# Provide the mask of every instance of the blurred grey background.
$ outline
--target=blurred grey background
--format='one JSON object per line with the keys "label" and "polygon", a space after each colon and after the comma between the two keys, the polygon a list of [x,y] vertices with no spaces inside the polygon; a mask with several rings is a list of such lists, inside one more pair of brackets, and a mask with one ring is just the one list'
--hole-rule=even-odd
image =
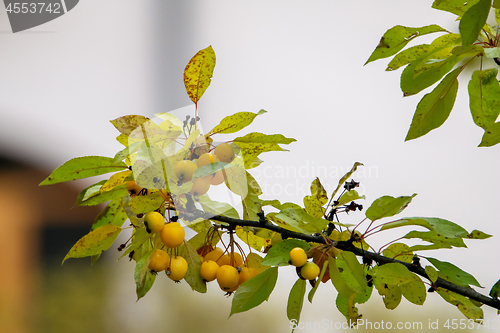
{"label": "blurred grey background", "polygon": [[[204,129],[213,128],[224,116],[240,111],[268,110],[267,114],[258,117],[246,132],[280,133],[299,140],[288,147],[291,151],[262,154],[265,163],[252,171],[264,190],[264,197],[300,203],[317,175],[331,193],[341,176],[357,161],[365,164],[353,178],[361,183],[360,191],[367,196],[366,207],[380,195],[418,195],[402,215],[443,217],[470,230],[479,229],[492,235],[499,235],[499,147],[477,148],[483,131],[474,125],[468,110],[467,81],[462,79],[454,110],[444,125],[424,137],[407,143],[403,142],[415,108],[422,95],[403,99],[399,87],[399,72],[384,72],[388,60],[382,60],[363,66],[384,32],[396,24],[416,27],[436,23],[451,31],[459,31],[453,15],[431,9],[431,1],[388,0],[326,1],[106,1],[86,0],[58,19],[20,33],[12,34],[4,7],[0,8],[0,203],[2,230],[0,244],[3,281],[0,285],[0,327],[2,332],[135,332],[149,330],[183,332],[281,332],[290,330],[286,314],[287,295],[296,277],[292,269],[281,268],[279,282],[269,301],[254,310],[228,318],[231,298],[226,299],[216,285],[209,285],[209,296],[193,293],[185,282],[178,285],[167,279],[158,279],[148,296],[136,303],[132,262],[115,260],[120,256],[113,249],[93,268],[86,259],[71,259],[61,267],[60,262],[73,243],[87,232],[94,217],[102,207],[71,209],[77,194],[89,181],[80,181],[43,188],[36,187],[54,168],[73,157],[89,155],[113,156],[120,148],[116,131],[109,121],[125,114],[139,114],[151,117],[156,113],[169,111],[191,104],[181,79],[186,63],[199,50],[212,45],[218,58],[212,83],[198,105]],[[467,242],[469,248],[421,253],[454,263],[475,276],[484,287],[483,294],[499,279],[498,241],[491,239]],[[383,310],[382,300],[375,292],[371,301],[358,307],[364,318],[373,321],[419,321],[427,325],[429,321],[466,318],[435,294],[429,294],[426,305],[418,307],[403,300],[398,310]],[[336,292],[330,283],[323,286],[312,304],[305,303],[301,319],[304,323],[345,321],[335,307]],[[367,240],[377,248],[408,231],[395,230]],[[359,222],[364,214],[349,215],[344,222]],[[496,319],[496,311],[485,308],[485,318]],[[434,36],[417,38],[417,43],[429,42]],[[317,327],[311,331],[326,332],[333,329]]]}

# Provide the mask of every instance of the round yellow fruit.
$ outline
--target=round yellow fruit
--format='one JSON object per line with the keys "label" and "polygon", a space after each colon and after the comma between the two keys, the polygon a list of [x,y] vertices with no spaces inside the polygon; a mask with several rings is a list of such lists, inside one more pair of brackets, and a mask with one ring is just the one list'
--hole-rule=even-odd
{"label": "round yellow fruit", "polygon": [[311,262],[307,262],[306,264],[302,266],[301,271],[301,275],[304,279],[308,280],[312,280],[318,277],[320,272],[320,268],[315,263]]}
{"label": "round yellow fruit", "polygon": [[239,275],[239,285],[240,285],[251,278],[257,275],[258,271],[254,268],[243,267],[240,272]]}
{"label": "round yellow fruit", "polygon": [[299,247],[296,247],[290,251],[290,263],[294,266],[298,267],[302,267],[307,261],[307,255],[303,249]]}
{"label": "round yellow fruit", "polygon": [[164,251],[159,249],[156,249],[154,253],[148,266],[148,268],[157,272],[160,272],[166,269],[168,269],[170,262],[170,257],[167,252]]}
{"label": "round yellow fruit", "polygon": [[181,280],[185,277],[188,268],[188,264],[187,262],[183,257],[179,256],[176,257],[172,259],[171,258],[170,266],[167,270],[166,273],[169,278],[177,282]]}
{"label": "round yellow fruit", "polygon": [[204,260],[205,261],[211,260],[215,262],[217,262],[223,255],[223,250],[220,248],[217,247],[205,255]]}
{"label": "round yellow fruit", "polygon": [[176,176],[178,177],[181,182],[186,182],[191,180],[194,173],[198,167],[197,166],[193,161],[187,160],[182,160],[177,163],[174,171]]}
{"label": "round yellow fruit", "polygon": [[165,225],[160,232],[160,238],[167,248],[172,248],[180,246],[184,242],[185,233],[184,228],[177,222],[172,222]]}
{"label": "round yellow fruit", "polygon": [[219,268],[219,266],[216,262],[212,260],[208,260],[203,262],[200,268],[200,274],[205,281],[209,282],[215,280],[217,276],[217,272]]}
{"label": "round yellow fruit", "polygon": [[196,164],[197,164],[198,168],[199,168],[206,165],[218,162],[220,162],[219,158],[213,153],[205,153],[199,157]]}
{"label": "round yellow fruit", "polygon": [[234,149],[229,144],[225,143],[221,143],[214,149],[214,153],[219,159],[222,162],[230,163],[234,158],[235,156]]}
{"label": "round yellow fruit", "polygon": [[160,231],[161,231],[165,224],[163,215],[158,212],[154,211],[153,211],[146,214],[144,221],[146,228],[146,230],[150,233],[154,233]]}
{"label": "round yellow fruit", "polygon": [[194,180],[193,181],[193,185],[190,191],[190,193],[200,196],[208,192],[208,191],[210,187],[210,178],[206,177],[201,177]]}
{"label": "round yellow fruit", "polygon": [[234,266],[224,265],[219,268],[217,272],[217,281],[219,285],[222,290],[227,292],[234,291],[238,285],[239,281],[239,275],[238,271]]}

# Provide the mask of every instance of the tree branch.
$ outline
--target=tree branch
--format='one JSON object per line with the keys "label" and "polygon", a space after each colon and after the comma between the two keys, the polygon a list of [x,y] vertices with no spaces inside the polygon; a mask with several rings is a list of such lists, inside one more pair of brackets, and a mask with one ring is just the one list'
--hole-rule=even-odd
{"label": "tree branch", "polygon": [[[326,244],[325,238],[320,235],[310,235],[292,231],[271,223],[266,219],[263,213],[259,213],[259,221],[243,220],[213,214],[197,210],[194,212],[183,212],[180,217],[185,217],[189,220],[193,220],[199,218],[227,223],[236,226],[248,226],[252,227],[263,228],[280,233],[283,239],[290,238],[300,239],[308,242],[312,242]],[[430,280],[425,271],[421,266],[401,261],[355,247],[351,241],[338,241],[330,240],[331,245],[339,249],[352,252],[358,256],[368,257],[380,264],[393,263],[399,263],[407,267],[410,271],[427,279]],[[496,309],[500,309],[500,300],[480,293],[469,287],[469,288],[460,286],[439,277],[434,284],[434,288],[441,288],[446,289]]]}

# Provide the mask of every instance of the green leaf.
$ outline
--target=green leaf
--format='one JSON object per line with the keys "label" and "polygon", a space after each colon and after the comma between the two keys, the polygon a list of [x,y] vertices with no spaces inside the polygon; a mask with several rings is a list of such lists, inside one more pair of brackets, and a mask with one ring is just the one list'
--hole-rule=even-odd
{"label": "green leaf", "polygon": [[339,269],[337,266],[337,259],[331,257],[328,262],[329,266],[329,271],[332,283],[339,294],[340,295],[347,299],[355,292],[351,289],[349,287],[343,278]]}
{"label": "green leaf", "polygon": [[475,321],[476,322],[482,322],[484,315],[482,309],[474,304],[471,300],[461,295],[445,289],[437,288],[436,292],[446,301],[451,304],[455,305],[466,317]]}
{"label": "green leaf", "polygon": [[351,190],[346,192],[338,199],[338,204],[335,206],[338,206],[343,205],[355,200],[361,199],[365,199],[367,198],[363,195],[359,195],[359,193],[355,190]]}
{"label": "green leaf", "polygon": [[497,68],[493,68],[481,71],[479,70],[474,71],[468,86],[468,90],[470,99],[470,108],[473,119],[476,125],[485,129],[496,121],[500,113],[500,85],[496,77],[498,72]]}
{"label": "green leaf", "polygon": [[240,218],[238,213],[234,207],[227,203],[215,201],[211,200],[208,196],[203,196],[199,198],[199,202],[201,206],[204,211],[215,215],[219,215],[233,218],[238,219]]}
{"label": "green leaf", "polygon": [[368,219],[375,221],[382,218],[387,217],[393,216],[400,213],[401,211],[405,209],[407,205],[411,202],[412,198],[416,196],[416,193],[411,196],[403,196],[395,198],[391,196],[384,196],[379,198],[375,200],[367,210],[365,214]]}
{"label": "green leaf", "polygon": [[375,266],[371,271],[371,275],[381,282],[390,285],[401,285],[407,283],[411,281],[419,280],[419,278],[408,270],[409,269],[402,264],[398,263],[389,263],[379,266]]}
{"label": "green leaf", "polygon": [[391,60],[387,66],[386,71],[391,71],[395,70],[412,62],[426,54],[433,49],[430,45],[426,44],[420,44],[422,45],[417,45],[407,49],[399,53]]}
{"label": "green leaf", "polygon": [[[404,96],[408,96],[416,94],[440,80],[443,76],[451,70],[460,59],[458,55],[448,55],[452,48],[450,47],[443,47],[435,49],[409,64],[402,72],[400,85],[403,92]],[[436,54],[443,51],[448,51],[444,59]]]}
{"label": "green leaf", "polygon": [[128,192],[125,184],[116,187],[109,191],[104,192],[100,192],[96,194],[91,196],[85,200],[79,201],[80,197],[78,197],[75,206],[92,206],[96,205],[115,199],[120,199],[129,193]]}
{"label": "green leaf", "polygon": [[394,243],[390,245],[383,251],[383,255],[390,258],[409,263],[411,263],[413,259],[413,254],[409,246],[403,243]]}
{"label": "green leaf", "polygon": [[141,196],[136,196],[132,198],[129,203],[131,209],[134,214],[142,214],[147,213],[160,208],[164,200],[159,191],[158,192],[154,192],[147,195]]}
{"label": "green leaf", "polygon": [[468,236],[467,234],[467,238],[474,239],[486,239],[492,237],[492,235],[490,235],[478,230],[473,230]]}
{"label": "green leaf", "polygon": [[92,230],[105,225],[114,225],[120,227],[122,227],[124,223],[128,218],[124,210],[123,198],[115,198],[110,202],[102,212],[97,215],[92,226]]}
{"label": "green leaf", "polygon": [[314,286],[311,290],[308,295],[308,299],[311,304],[313,299],[313,298],[316,292],[319,287],[328,267],[328,261],[324,261],[324,262],[317,280]]}
{"label": "green leaf", "polygon": [[138,300],[146,295],[147,293],[151,288],[155,280],[157,274],[154,273],[150,270],[148,270],[145,275],[143,282],[139,285],[136,285],[136,292]]}
{"label": "green leaf", "polygon": [[392,310],[396,308],[400,303],[402,298],[402,294],[401,289],[398,285],[391,285],[384,283],[379,283],[376,285],[379,295],[383,296],[383,301],[386,308]]}
{"label": "green leaf", "polygon": [[349,171],[339,180],[337,188],[334,190],[331,196],[332,199],[338,191],[342,186],[344,186],[345,181],[356,171],[359,166],[363,166],[363,164],[359,162],[355,162],[353,166],[350,171]]}
{"label": "green leaf", "polygon": [[233,167],[233,164],[229,163],[221,162],[217,162],[209,164],[208,164],[199,168],[193,173],[192,177],[193,181],[194,179],[204,177],[210,175],[217,172],[218,171],[226,169]]}
{"label": "green leaf", "polygon": [[137,262],[134,272],[134,280],[136,284],[136,292],[138,300],[145,295],[152,285],[153,280],[149,279],[149,283],[147,284],[148,277],[151,273],[148,267],[149,263],[150,262],[154,252],[152,249],[143,255]]}
{"label": "green leaf", "polygon": [[289,144],[297,140],[293,138],[287,138],[281,134],[277,134],[269,135],[257,132],[253,132],[241,137],[237,137],[232,141],[239,145],[242,143],[264,143],[285,144]]}
{"label": "green leaf", "polygon": [[459,28],[460,33],[462,38],[462,44],[465,46],[472,45],[477,39],[481,30],[486,23],[487,18],[490,10],[491,4],[491,0],[479,0],[476,4],[469,8],[463,15],[460,21]]}
{"label": "green leaf", "polygon": [[448,262],[441,261],[437,259],[429,257],[425,258],[434,265],[439,271],[439,276],[444,279],[456,284],[466,287],[470,285],[475,285],[473,286],[482,287],[478,282],[473,276],[454,265]]}
{"label": "green leaf", "polygon": [[308,234],[312,234],[320,232],[325,229],[329,222],[328,220],[320,218],[315,218],[302,209],[287,208],[279,212],[276,217],[284,221],[291,226],[300,232]]}
{"label": "green leaf", "polygon": [[415,251],[435,249],[443,248],[462,247],[467,247],[463,241],[462,236],[456,236],[448,237],[433,230],[428,232],[412,231],[404,236],[405,239],[419,238],[427,242],[432,243],[432,245],[423,245],[419,244],[415,245],[410,248],[411,251]]}
{"label": "green leaf", "polygon": [[76,203],[75,206],[78,206],[81,202],[86,200],[93,196],[100,194],[100,188],[101,190],[103,183],[104,185],[107,181],[108,180],[103,180],[99,182],[89,186],[82,190],[77,197]]}
{"label": "green leaf", "polygon": [[194,55],[186,66],[184,73],[184,82],[187,93],[191,100],[192,100],[196,105],[210,84],[216,62],[216,56],[212,46],[206,48],[199,51]]}
{"label": "green leaf", "polygon": [[367,286],[367,281],[363,270],[363,266],[357,259],[355,254],[351,252],[347,251],[343,251],[336,257],[336,264],[341,276],[347,287],[357,293],[361,294],[366,292]]}
{"label": "green leaf", "polygon": [[359,315],[357,307],[355,306],[356,302],[356,294],[354,293],[348,298],[347,298],[340,294],[337,295],[336,301],[336,305],[338,309],[345,317],[347,321],[350,328],[355,328],[356,324],[357,324],[357,320],[361,318],[361,315]]}
{"label": "green leaf", "polygon": [[441,126],[447,119],[453,107],[456,97],[458,89],[458,82],[457,77],[460,73],[462,68],[459,67],[445,77],[440,84],[435,87],[431,93],[426,94],[418,104],[408,132],[405,141],[411,140],[420,137]]}
{"label": "green leaf", "polygon": [[251,124],[255,118],[259,115],[266,113],[262,108],[258,113],[246,112],[239,112],[235,114],[223,118],[219,125],[215,126],[208,134],[209,135],[220,133],[234,133],[238,131]]}
{"label": "green leaf", "polygon": [[437,270],[434,267],[430,266],[425,266],[425,271],[431,282],[434,283],[436,282],[439,276],[439,274]]}
{"label": "green leaf", "polygon": [[289,265],[290,256],[290,252],[293,248],[298,247],[303,248],[307,252],[311,246],[308,243],[302,240],[292,239],[287,239],[275,245],[270,248],[267,254],[262,262],[262,265],[273,266],[285,266]]}
{"label": "green leaf", "polygon": [[500,122],[495,122],[497,123],[492,124],[486,128],[484,133],[480,145],[479,143],[479,147],[490,147],[500,143]]}
{"label": "green leaf", "polygon": [[239,286],[235,293],[232,303],[230,315],[231,316],[236,313],[244,312],[257,306],[268,299],[275,286],[278,275],[278,267],[272,267],[259,274],[251,279],[247,280],[243,284]]}
{"label": "green leaf", "polygon": [[110,247],[121,232],[121,228],[117,226],[113,225],[106,225],[95,229],[83,237],[72,247],[63,260],[62,264],[69,258],[80,258],[100,254],[106,250]]}
{"label": "green leaf", "polygon": [[57,168],[43,181],[38,185],[48,185],[73,180],[91,177],[108,173],[113,172],[121,171],[127,168],[126,164],[122,162],[113,162],[113,158],[98,156],[87,156],[83,157],[74,158],[66,162]]}
{"label": "green leaf", "polygon": [[423,305],[426,299],[427,291],[425,285],[421,280],[417,278],[415,280],[399,286],[402,294],[408,301],[414,304],[419,305]]}
{"label": "green leaf", "polygon": [[447,31],[437,25],[432,25],[416,28],[414,28],[398,25],[386,31],[379,43],[365,64],[365,65],[375,60],[392,56],[397,53],[406,46],[406,44],[416,37],[436,32],[442,32]]}
{"label": "green leaf", "polygon": [[489,293],[489,297],[490,296],[494,298],[499,298],[500,296],[500,280],[498,280],[492,287]]}
{"label": "green leaf", "polygon": [[206,283],[203,279],[200,274],[200,269],[202,262],[200,255],[197,253],[196,249],[192,247],[189,243],[185,242],[180,249],[180,255],[187,261],[188,265],[188,269],[184,278],[185,281],[191,286],[192,290],[202,293],[206,293],[207,290]]}
{"label": "green leaf", "polygon": [[484,56],[487,58],[493,59],[494,58],[499,58],[500,56],[500,48],[498,47],[492,47],[490,48],[485,48],[484,51]]}
{"label": "green leaf", "polygon": [[287,306],[287,318],[291,321],[299,322],[302,309],[303,305],[304,297],[306,289],[306,280],[298,279],[295,283],[292,288],[289,295]]}
{"label": "green leaf", "polygon": [[447,11],[454,14],[458,16],[462,16],[468,9],[479,1],[480,0],[472,0],[468,1],[458,0],[435,0],[432,5],[432,9],[433,8],[440,10]]}
{"label": "green leaf", "polygon": [[127,247],[124,252],[120,259],[124,257],[133,251],[135,251],[141,247],[145,242],[151,238],[151,235],[147,232],[145,228],[134,228],[134,230],[132,240]]}

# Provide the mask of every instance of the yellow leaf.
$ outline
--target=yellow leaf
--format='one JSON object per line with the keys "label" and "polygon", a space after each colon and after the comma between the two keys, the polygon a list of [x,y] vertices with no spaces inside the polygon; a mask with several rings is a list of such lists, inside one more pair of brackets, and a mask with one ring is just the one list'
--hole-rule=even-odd
{"label": "yellow leaf", "polygon": [[200,51],[189,61],[184,72],[184,82],[188,96],[196,105],[210,84],[216,61],[216,57],[213,48],[210,46]]}
{"label": "yellow leaf", "polygon": [[267,112],[265,110],[261,110],[257,113],[249,112],[239,112],[235,114],[226,117],[222,119],[221,123],[212,129],[208,134],[223,133],[234,133],[238,131],[252,123],[256,116],[260,115]]}
{"label": "yellow leaf", "polygon": [[113,243],[120,233],[122,228],[114,225],[104,225],[106,226],[99,227],[89,233],[83,237],[73,246],[65,257],[62,263],[69,258],[80,258],[84,257],[97,255],[108,249]]}
{"label": "yellow leaf", "polygon": [[127,170],[116,173],[110,177],[108,181],[101,187],[100,191],[101,193],[107,191],[111,190],[117,186],[121,185],[124,183],[124,179],[133,171],[130,170]]}

